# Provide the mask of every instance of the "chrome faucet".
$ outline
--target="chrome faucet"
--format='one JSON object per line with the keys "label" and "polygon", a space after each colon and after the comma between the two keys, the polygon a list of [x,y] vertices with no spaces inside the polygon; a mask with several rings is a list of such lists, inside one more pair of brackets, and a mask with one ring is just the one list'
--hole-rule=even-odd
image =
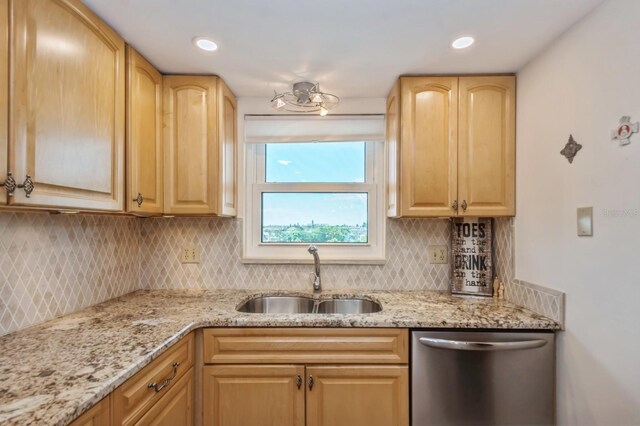
{"label": "chrome faucet", "polygon": [[311,276],[313,283],[313,287],[314,293],[321,292],[321,284],[320,265],[320,261],[318,253],[318,249],[314,244],[308,247],[308,252],[313,255],[314,259],[315,268],[315,272],[311,274]]}

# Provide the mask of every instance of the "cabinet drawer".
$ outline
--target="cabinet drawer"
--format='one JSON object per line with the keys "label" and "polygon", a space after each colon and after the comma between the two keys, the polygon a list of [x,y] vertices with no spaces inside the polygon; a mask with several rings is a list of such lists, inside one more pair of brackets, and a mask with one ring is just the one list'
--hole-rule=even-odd
{"label": "cabinet drawer", "polygon": [[204,330],[204,363],[209,364],[235,364],[296,363],[313,364],[320,363],[353,364],[403,364],[408,362],[408,334],[406,329],[310,329],[306,328],[276,329],[264,328],[252,329],[213,328]]}
{"label": "cabinet drawer", "polygon": [[194,422],[194,370],[192,367],[175,385],[136,422],[135,426],[147,426],[151,425],[156,426],[192,426]]}
{"label": "cabinet drawer", "polygon": [[[194,362],[194,336],[190,334],[118,388],[113,393],[114,425],[128,425],[133,424],[154,404],[163,397],[192,366]],[[153,383],[157,385],[158,391],[149,385]],[[166,385],[160,388],[164,382]]]}

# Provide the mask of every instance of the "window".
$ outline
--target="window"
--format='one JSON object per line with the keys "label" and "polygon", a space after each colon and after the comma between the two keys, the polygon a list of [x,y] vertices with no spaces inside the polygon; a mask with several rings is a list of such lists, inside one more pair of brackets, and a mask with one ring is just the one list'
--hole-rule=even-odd
{"label": "window", "polygon": [[310,244],[318,244],[322,261],[334,263],[380,263],[384,258],[383,153],[383,143],[360,141],[339,142],[299,142],[253,143],[247,144],[247,177],[244,257],[246,262],[291,262],[312,260],[305,248]]}

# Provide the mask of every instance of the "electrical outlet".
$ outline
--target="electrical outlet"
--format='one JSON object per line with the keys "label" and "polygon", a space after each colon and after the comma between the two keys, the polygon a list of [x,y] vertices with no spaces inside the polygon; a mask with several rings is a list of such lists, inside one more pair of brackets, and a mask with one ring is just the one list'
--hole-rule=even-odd
{"label": "electrical outlet", "polygon": [[180,259],[181,263],[200,263],[200,257],[199,248],[196,246],[185,246],[181,248]]}
{"label": "electrical outlet", "polygon": [[448,250],[447,246],[436,245],[428,247],[428,252],[429,262],[432,264],[444,264],[448,263]]}

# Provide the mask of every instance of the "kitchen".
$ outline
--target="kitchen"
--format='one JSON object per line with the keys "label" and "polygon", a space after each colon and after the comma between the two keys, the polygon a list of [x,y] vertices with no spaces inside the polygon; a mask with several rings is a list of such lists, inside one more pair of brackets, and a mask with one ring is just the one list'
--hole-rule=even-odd
{"label": "kitchen", "polygon": [[[637,262],[632,249],[640,204],[636,186],[640,173],[632,161],[640,149],[637,39],[640,3],[633,0],[414,1],[326,2],[59,0],[0,0],[0,205],[0,424],[424,425],[433,424],[535,424],[640,425]],[[456,262],[472,244],[485,257]],[[453,232],[466,224],[471,232]]]}

